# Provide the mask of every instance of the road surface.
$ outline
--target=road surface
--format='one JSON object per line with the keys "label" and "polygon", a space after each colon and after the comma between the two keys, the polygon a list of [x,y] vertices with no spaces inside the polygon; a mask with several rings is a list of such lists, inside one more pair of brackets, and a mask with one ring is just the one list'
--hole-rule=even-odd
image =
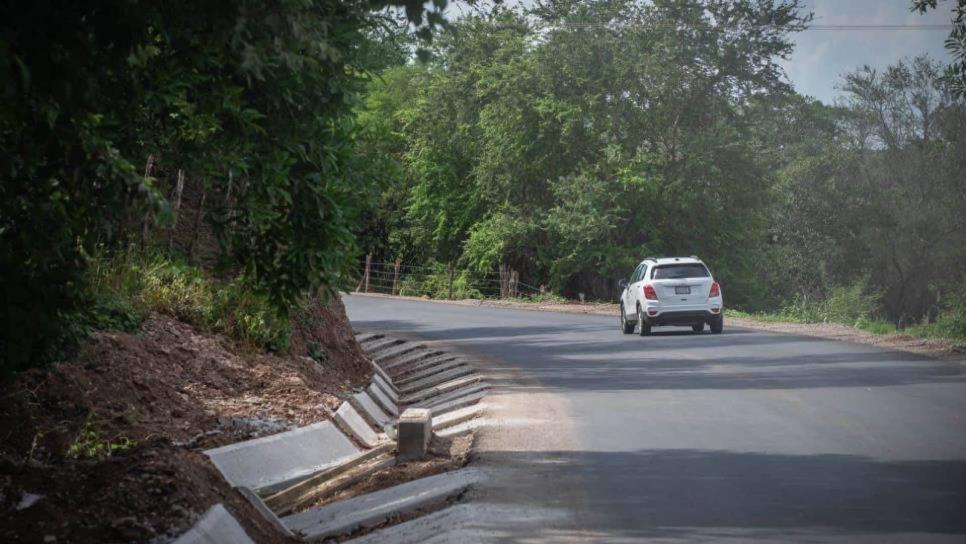
{"label": "road surface", "polygon": [[492,470],[493,480],[469,499],[477,518],[455,520],[448,540],[637,542],[642,541],[966,541],[966,376],[962,365],[863,345],[726,327],[724,335],[696,334],[681,328],[658,329],[651,338],[620,334],[617,318],[479,307],[349,295],[344,300],[354,328],[388,332],[444,343],[475,356],[494,384],[492,422],[479,434],[477,463]]}

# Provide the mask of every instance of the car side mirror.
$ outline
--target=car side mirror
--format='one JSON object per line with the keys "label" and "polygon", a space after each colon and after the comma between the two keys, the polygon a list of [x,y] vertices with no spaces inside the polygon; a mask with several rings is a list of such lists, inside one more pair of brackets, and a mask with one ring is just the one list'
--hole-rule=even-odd
{"label": "car side mirror", "polygon": [[624,289],[626,288],[628,284],[627,280],[622,278],[622,279],[619,280],[618,284],[619,288]]}

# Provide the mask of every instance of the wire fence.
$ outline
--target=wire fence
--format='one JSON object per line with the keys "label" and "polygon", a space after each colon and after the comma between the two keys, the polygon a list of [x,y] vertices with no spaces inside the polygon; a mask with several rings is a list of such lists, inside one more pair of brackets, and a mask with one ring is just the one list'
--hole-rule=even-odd
{"label": "wire fence", "polygon": [[528,284],[519,280],[519,273],[506,265],[500,266],[498,270],[484,273],[462,269],[457,269],[440,264],[432,266],[405,263],[401,261],[391,262],[378,262],[367,258],[356,280],[355,291],[362,292],[407,296],[426,296],[439,299],[462,299],[531,298],[546,293],[546,289]]}

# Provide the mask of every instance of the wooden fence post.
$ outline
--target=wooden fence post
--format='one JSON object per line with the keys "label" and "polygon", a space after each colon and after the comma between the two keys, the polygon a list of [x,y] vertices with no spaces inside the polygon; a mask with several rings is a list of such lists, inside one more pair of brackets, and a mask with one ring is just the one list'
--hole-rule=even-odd
{"label": "wooden fence post", "polygon": [[169,232],[168,241],[169,251],[173,251],[174,237],[174,233],[176,229],[181,203],[184,184],[184,173],[182,169],[179,169],[177,173],[177,178],[175,192],[175,196],[173,208],[173,222]]}
{"label": "wooden fence post", "polygon": [[394,266],[394,273],[392,293],[394,297],[399,294],[399,276],[401,264],[401,258],[396,258]]}
{"label": "wooden fence post", "polygon": [[449,264],[448,277],[448,299],[453,299],[453,278],[454,268],[451,260]]}
{"label": "wooden fence post", "polygon": [[[143,249],[147,243],[147,239],[149,232],[150,214],[145,214],[145,216],[142,220],[140,239],[140,244]],[[144,174],[144,178],[148,178],[155,164],[155,158],[154,154],[149,154],[146,163]],[[124,213],[127,213],[126,209]]]}
{"label": "wooden fence post", "polygon": [[203,180],[203,190],[197,213],[196,212],[194,227],[192,233],[192,237],[189,246],[188,257],[190,262],[194,263],[195,252],[199,236],[199,232],[201,225],[201,221],[204,215],[204,209],[207,193],[207,180]]}
{"label": "wooden fence post", "polygon": [[364,275],[364,291],[362,292],[369,293],[370,276],[371,258],[371,254],[367,254]]}

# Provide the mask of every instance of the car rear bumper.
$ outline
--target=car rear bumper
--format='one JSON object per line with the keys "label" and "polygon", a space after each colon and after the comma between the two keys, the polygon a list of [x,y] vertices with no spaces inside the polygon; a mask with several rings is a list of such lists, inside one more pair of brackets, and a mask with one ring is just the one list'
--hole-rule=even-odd
{"label": "car rear bumper", "polygon": [[721,317],[721,312],[713,313],[709,310],[680,310],[678,311],[662,311],[653,316],[649,315],[645,316],[647,323],[653,326],[674,325],[685,326],[705,323],[710,324]]}

